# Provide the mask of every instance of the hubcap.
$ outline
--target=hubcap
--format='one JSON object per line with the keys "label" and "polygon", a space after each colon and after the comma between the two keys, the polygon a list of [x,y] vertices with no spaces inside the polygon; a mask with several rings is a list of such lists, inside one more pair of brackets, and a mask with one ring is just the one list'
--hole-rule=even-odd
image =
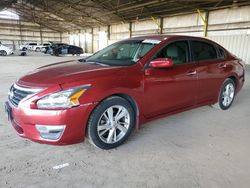
{"label": "hubcap", "polygon": [[99,137],[102,141],[106,143],[111,144],[115,143],[122,139],[126,134],[128,130],[130,123],[130,116],[128,110],[124,107],[120,105],[116,105],[108,108],[101,116],[98,122],[97,131]]}
{"label": "hubcap", "polygon": [[234,95],[235,89],[234,90],[234,85],[232,83],[228,83],[224,88],[222,95],[222,104],[227,107],[228,106],[232,103]]}

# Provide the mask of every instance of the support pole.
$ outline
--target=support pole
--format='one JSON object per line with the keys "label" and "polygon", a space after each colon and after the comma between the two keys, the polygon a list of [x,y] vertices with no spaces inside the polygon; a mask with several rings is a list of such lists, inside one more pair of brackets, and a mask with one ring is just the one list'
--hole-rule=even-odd
{"label": "support pole", "polygon": [[40,39],[42,45],[43,43],[43,39],[41,25],[39,29],[40,33]]}
{"label": "support pole", "polygon": [[87,36],[86,38],[87,33],[85,29],[84,34],[84,52],[87,53],[88,53],[88,49]]}
{"label": "support pole", "polygon": [[163,17],[161,17],[160,20],[160,34],[163,34]]}
{"label": "support pole", "polygon": [[91,28],[92,41],[91,48],[91,53],[95,52],[94,51],[94,30],[95,29]]}
{"label": "support pole", "polygon": [[[18,46],[19,44],[20,46],[23,42],[23,40],[22,29],[21,20],[19,20],[18,23],[19,23],[20,37],[20,41],[18,42]],[[20,44],[19,42],[20,42],[21,42]]]}
{"label": "support pole", "polygon": [[208,26],[209,12],[210,11],[206,11],[205,14],[205,19],[206,23],[204,29],[204,36],[207,37]]}
{"label": "support pole", "polygon": [[203,33],[204,37],[207,37],[207,33],[208,23],[209,11],[207,11],[205,12],[205,16],[204,18],[200,10],[198,8],[197,10],[198,14],[201,18],[203,22],[204,26],[203,30],[204,34]]}
{"label": "support pole", "polygon": [[[162,32],[161,23],[159,24],[157,20],[157,19],[152,16],[151,17],[151,18],[157,26],[158,28],[158,33],[161,33]],[[161,21],[161,20],[160,19],[160,21]]]}
{"label": "support pole", "polygon": [[132,22],[129,22],[129,36],[131,39],[132,35]]}
{"label": "support pole", "polygon": [[109,25],[108,24],[107,35],[108,40],[110,40],[110,38],[111,32],[110,34],[111,30],[110,31],[111,26]]}
{"label": "support pole", "polygon": [[62,44],[62,32],[60,32],[60,41]]}

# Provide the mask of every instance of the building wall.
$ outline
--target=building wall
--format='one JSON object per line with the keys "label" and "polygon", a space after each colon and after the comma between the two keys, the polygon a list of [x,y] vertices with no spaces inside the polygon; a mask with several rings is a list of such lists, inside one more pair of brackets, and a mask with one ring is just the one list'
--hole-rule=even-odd
{"label": "building wall", "polygon": [[248,34],[241,34],[239,35],[233,35],[215,36],[210,36],[210,38],[223,46],[229,50],[230,52],[244,60],[247,64],[250,64],[250,35]]}
{"label": "building wall", "polygon": [[49,29],[41,28],[38,24],[27,22],[20,22],[19,20],[1,19],[0,20],[0,40],[2,43],[15,49],[18,49],[18,46],[23,43],[28,42],[36,42],[41,43],[49,41],[58,42],[68,42],[69,38],[67,33],[62,33],[54,31]]}
{"label": "building wall", "polygon": [[[243,7],[223,9],[209,12],[207,37],[218,42],[230,51],[250,64],[249,50],[250,42],[249,40],[250,36],[250,6],[243,6]],[[108,39],[103,39],[99,38],[99,32],[102,31],[108,32],[108,26],[102,28],[98,27],[93,29],[93,47],[91,48],[94,52],[99,50],[100,41],[108,45],[120,40],[135,36],[156,34],[160,34],[160,19],[153,19],[142,21],[137,21],[130,24],[128,23],[123,23],[111,25],[109,30]],[[163,26],[162,30],[163,34],[187,35],[196,36],[204,36],[204,24],[201,17],[197,12],[192,14],[167,17],[163,17]],[[91,30],[90,29],[87,33],[92,36]],[[201,16],[205,17],[205,13],[201,12]],[[107,42],[102,40],[108,40]]]}
{"label": "building wall", "polygon": [[[161,27],[161,20],[152,17],[151,19],[145,20],[135,21],[131,23],[119,23],[108,26],[90,28],[83,30],[73,31],[70,33],[61,33],[48,29],[41,28],[37,24],[25,22],[21,22],[18,20],[14,20],[0,19],[0,41],[5,44],[15,47],[24,42],[37,42],[39,43],[48,41],[63,42],[83,47],[85,53],[93,53],[110,44],[130,37],[163,33],[164,34],[186,35],[199,36],[204,36],[204,24],[201,17],[197,12],[192,14],[164,17],[162,21],[162,30]],[[245,6],[241,7],[237,7],[212,11],[209,11],[207,33],[207,37],[218,42],[230,51],[250,64],[249,49],[250,44],[249,40],[250,30],[250,6]],[[201,12],[201,16],[205,17],[205,13]]]}
{"label": "building wall", "polygon": [[129,24],[130,23],[122,23],[120,24],[111,25],[110,28],[110,36],[108,42],[108,44],[111,44],[118,41],[122,39],[125,39],[130,37]]}

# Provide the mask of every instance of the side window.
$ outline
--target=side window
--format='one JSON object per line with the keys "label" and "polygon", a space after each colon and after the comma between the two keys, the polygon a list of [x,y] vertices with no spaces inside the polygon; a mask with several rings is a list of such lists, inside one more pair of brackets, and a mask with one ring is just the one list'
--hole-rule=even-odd
{"label": "side window", "polygon": [[187,41],[179,41],[168,44],[166,47],[165,47],[159,52],[157,53],[156,58],[170,58],[172,59],[174,64],[182,64],[188,62],[189,53],[188,49],[188,45]]}
{"label": "side window", "polygon": [[207,60],[215,59],[217,58],[217,54],[215,49],[214,46],[205,42],[197,41],[192,41],[192,46],[193,50],[194,60],[198,61]]}
{"label": "side window", "polygon": [[218,55],[220,59],[224,59],[225,57],[225,51],[220,47],[218,47]]}

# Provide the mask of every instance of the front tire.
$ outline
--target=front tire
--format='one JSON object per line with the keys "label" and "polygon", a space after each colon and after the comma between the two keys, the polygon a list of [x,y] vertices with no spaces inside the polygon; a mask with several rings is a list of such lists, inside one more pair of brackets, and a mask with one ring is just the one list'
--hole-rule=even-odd
{"label": "front tire", "polygon": [[5,50],[1,50],[0,53],[2,56],[7,56],[7,52]]}
{"label": "front tire", "polygon": [[123,98],[116,96],[107,99],[101,102],[92,113],[89,119],[88,124],[88,136],[92,144],[102,149],[111,149],[117,147],[126,141],[132,130],[134,126],[135,122],[135,113],[132,107],[128,101]]}

